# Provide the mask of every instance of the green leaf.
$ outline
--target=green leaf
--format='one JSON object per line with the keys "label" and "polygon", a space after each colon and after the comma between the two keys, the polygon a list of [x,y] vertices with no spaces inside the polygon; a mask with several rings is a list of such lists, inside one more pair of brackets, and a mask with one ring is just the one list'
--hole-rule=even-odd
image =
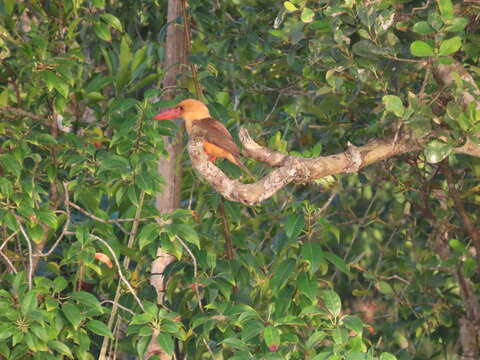
{"label": "green leaf", "polygon": [[388,282],[381,280],[383,281],[379,281],[377,287],[379,291],[383,294],[388,295],[393,295],[394,293],[394,291],[390,284]]}
{"label": "green leaf", "polygon": [[405,111],[402,101],[398,96],[392,95],[385,95],[382,100],[384,104],[387,111],[392,112],[399,117],[402,117]]}
{"label": "green leaf", "polygon": [[280,343],[280,331],[275,327],[270,325],[270,326],[265,327],[263,334],[264,339],[265,343],[269,349],[269,350],[273,352],[277,351]]}
{"label": "green leaf", "polygon": [[9,90],[7,86],[0,94],[0,107],[3,107],[8,106],[9,98]]}
{"label": "green leaf", "polygon": [[447,20],[452,19],[454,14],[454,11],[453,6],[451,0],[438,0],[438,4],[440,12],[442,19]]}
{"label": "green leaf", "polygon": [[158,238],[159,235],[161,230],[160,226],[156,223],[150,223],[144,226],[143,226],[138,236],[139,242],[139,247],[141,251],[145,246],[146,246],[153,242],[154,240]]}
{"label": "green leaf", "polygon": [[326,308],[329,312],[329,313],[335,317],[338,317],[341,311],[341,302],[340,298],[336,292],[332,290],[321,291],[321,297]]}
{"label": "green leaf", "polygon": [[84,291],[79,291],[81,292],[75,292],[71,294],[71,297],[87,307],[87,308],[96,310],[100,313],[103,313],[104,311],[101,305],[99,300],[92,294]]}
{"label": "green leaf", "polygon": [[236,349],[244,351],[249,351],[249,349],[247,345],[241,340],[237,338],[228,338],[219,343],[222,344],[227,345]]}
{"label": "green leaf", "polygon": [[445,28],[445,31],[452,32],[458,32],[463,31],[468,24],[469,24],[469,20],[467,18],[461,17],[455,17],[451,23],[450,25]]}
{"label": "green leaf", "polygon": [[350,276],[350,273],[349,268],[345,261],[339,257],[335,254],[330,252],[323,252],[323,257],[327,259],[328,261],[334,265],[341,271],[348,276]]}
{"label": "green leaf", "polygon": [[82,320],[82,317],[76,305],[69,303],[67,303],[62,306],[62,311],[67,319],[73,326],[76,331]]}
{"label": "green leaf", "polygon": [[15,0],[3,0],[3,4],[5,11],[8,16],[11,16],[13,12],[15,5],[17,1]]}
{"label": "green leaf", "polygon": [[272,277],[269,284],[271,289],[278,291],[284,286],[293,270],[296,264],[295,260],[290,258],[284,261],[276,268]]}
{"label": "green leaf", "polygon": [[107,24],[101,22],[97,22],[93,25],[93,29],[96,35],[101,39],[108,42],[111,42],[111,33],[109,29]]}
{"label": "green leaf", "polygon": [[42,71],[41,75],[42,75],[43,80],[44,80],[49,91],[53,89],[57,90],[64,98],[67,98],[69,93],[69,88],[67,83],[55,73],[47,70],[48,71]]}
{"label": "green leaf", "polygon": [[301,14],[301,18],[302,22],[306,23],[310,23],[312,22],[315,15],[315,13],[309,8],[306,7],[302,10]]}
{"label": "green leaf", "polygon": [[159,344],[163,351],[164,351],[170,356],[172,356],[174,351],[174,342],[172,336],[168,334],[164,333],[160,333],[157,337],[157,343]]}
{"label": "green leaf", "polygon": [[442,41],[440,45],[439,54],[441,56],[446,56],[452,54],[456,52],[460,49],[461,45],[461,39],[458,35],[449,39],[445,40]]}
{"label": "green leaf", "polygon": [[13,190],[13,186],[11,182],[9,181],[4,177],[0,177],[0,198],[3,196],[8,198],[12,196]]}
{"label": "green leaf", "polygon": [[96,320],[91,320],[86,323],[86,328],[95,334],[113,339],[113,335],[107,326],[107,325],[100,321]]}
{"label": "green leaf", "polygon": [[38,307],[38,301],[36,295],[33,291],[29,291],[27,294],[22,297],[21,304],[21,311],[24,316],[26,316],[32,311],[37,309]]}
{"label": "green leaf", "polygon": [[323,258],[323,253],[321,245],[317,242],[309,241],[302,245],[301,254],[304,259],[308,262],[310,266],[309,271],[312,276],[319,268]]}
{"label": "green leaf", "polygon": [[286,234],[289,239],[296,239],[304,228],[305,222],[304,218],[303,213],[299,213],[301,214],[295,214],[289,215],[285,224],[285,230]]}
{"label": "green leaf", "polygon": [[119,59],[120,63],[116,80],[116,84],[118,89],[122,89],[126,83],[127,84],[130,79],[131,74],[129,66],[132,59],[132,55],[130,47],[130,43],[128,38],[126,35],[122,37],[120,45],[120,50]]}
{"label": "green leaf", "polygon": [[343,324],[349,329],[354,331],[357,335],[361,335],[363,331],[364,324],[360,318],[354,315],[348,315],[343,318],[342,319]]}
{"label": "green leaf", "polygon": [[289,1],[285,1],[283,4],[286,9],[290,12],[297,11],[298,9],[293,3]]}
{"label": "green leaf", "polygon": [[417,40],[413,42],[410,46],[410,50],[413,56],[421,57],[432,56],[434,55],[434,52],[431,46],[425,42]]}
{"label": "green leaf", "polygon": [[426,159],[429,163],[437,163],[441,161],[447,157],[451,152],[453,148],[453,144],[449,144],[437,139],[432,139],[427,145],[424,152]]}
{"label": "green leaf", "polygon": [[313,348],[318,344],[325,338],[327,334],[323,331],[315,331],[314,333],[310,335],[305,344],[306,348],[308,349]]}
{"label": "green leaf", "polygon": [[118,18],[112,14],[106,13],[105,14],[101,14],[100,17],[108,24],[117,30],[121,32],[123,31],[123,27],[122,24]]}
{"label": "green leaf", "polygon": [[52,349],[56,351],[62,355],[69,357],[69,358],[73,358],[73,355],[69,347],[69,346],[66,345],[56,340],[52,340],[48,342],[48,346]]}
{"label": "green leaf", "polygon": [[316,302],[317,290],[317,281],[314,279],[310,279],[307,273],[303,272],[301,273],[300,273],[297,279],[297,286],[300,292],[302,293],[309,298],[312,302]]}
{"label": "green leaf", "polygon": [[190,225],[186,224],[172,224],[169,228],[169,232],[174,235],[180,237],[181,239],[193,244],[199,248],[201,247],[198,235],[194,228]]}
{"label": "green leaf", "polygon": [[412,29],[413,31],[423,35],[425,35],[433,33],[435,30],[425,21],[420,21],[422,22],[417,22],[413,27]]}

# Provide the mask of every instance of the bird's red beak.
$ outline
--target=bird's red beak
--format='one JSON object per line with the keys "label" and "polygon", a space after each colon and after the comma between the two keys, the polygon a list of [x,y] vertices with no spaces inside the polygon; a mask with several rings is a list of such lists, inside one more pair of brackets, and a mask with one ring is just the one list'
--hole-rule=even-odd
{"label": "bird's red beak", "polygon": [[178,118],[181,116],[181,111],[179,108],[175,107],[174,108],[170,108],[157,115],[152,119],[155,120],[166,120]]}

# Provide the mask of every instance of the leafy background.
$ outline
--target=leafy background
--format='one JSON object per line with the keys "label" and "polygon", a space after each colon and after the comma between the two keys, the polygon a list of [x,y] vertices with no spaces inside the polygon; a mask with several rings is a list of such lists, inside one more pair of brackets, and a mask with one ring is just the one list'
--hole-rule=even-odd
{"label": "leafy background", "polygon": [[[388,0],[367,2],[347,0],[273,2],[260,0],[189,1],[188,6],[192,40],[189,61],[197,66],[196,77],[186,66],[173,101],[158,101],[168,90],[160,86],[164,76],[167,1],[67,1],[1,0],[0,5],[0,251],[0,357],[7,359],[95,359],[110,338],[110,351],[143,357],[153,333],[167,356],[225,359],[455,359],[466,351],[460,332],[460,320],[471,315],[472,307],[466,306],[465,283],[472,289],[470,300],[475,302],[478,291],[478,267],[473,235],[466,229],[448,182],[456,184],[455,190],[473,224],[477,222],[479,160],[449,153],[468,139],[476,143],[480,117],[475,106],[461,104],[461,90],[468,86],[457,73],[448,90],[436,81],[432,69],[441,64],[461,63],[475,79],[479,72],[478,6],[472,2]],[[280,151],[307,157],[343,152],[348,141],[360,146],[370,140],[409,131],[428,140],[427,150],[384,161],[355,174],[325,178],[311,184],[293,184],[259,206],[249,207],[222,200],[191,168],[184,153],[181,207],[171,214],[159,214],[154,200],[166,181],[157,172],[157,165],[166,154],[163,136],[171,136],[179,129],[174,123],[149,121],[162,108],[194,95],[197,80],[213,116],[227,125],[235,136],[240,124],[247,127],[258,142]],[[157,293],[149,283],[151,265],[160,247],[177,258],[165,271],[168,282],[162,306],[157,304]],[[249,160],[245,161],[259,179],[269,169]],[[236,167],[219,163],[230,176],[242,176]],[[111,320],[112,301],[121,305],[116,323]],[[225,243],[232,242],[236,256],[228,256]],[[133,298],[129,286],[139,295]]]}

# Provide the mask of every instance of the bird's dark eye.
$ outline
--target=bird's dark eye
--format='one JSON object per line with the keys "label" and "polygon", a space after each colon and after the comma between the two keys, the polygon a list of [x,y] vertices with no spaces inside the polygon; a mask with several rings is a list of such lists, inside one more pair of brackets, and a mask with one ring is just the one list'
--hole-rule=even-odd
{"label": "bird's dark eye", "polygon": [[184,107],[182,106],[178,106],[179,110],[183,111],[184,109]]}

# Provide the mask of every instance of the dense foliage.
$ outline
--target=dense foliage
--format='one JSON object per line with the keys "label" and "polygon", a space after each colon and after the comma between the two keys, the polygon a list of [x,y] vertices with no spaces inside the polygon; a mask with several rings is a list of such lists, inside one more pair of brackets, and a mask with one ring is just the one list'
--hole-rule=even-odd
{"label": "dense foliage", "polygon": [[[452,149],[468,140],[478,145],[479,113],[474,103],[462,104],[462,92],[475,86],[455,72],[449,88],[434,78],[434,67],[459,61],[474,78],[479,72],[478,6],[468,2],[395,0],[371,1],[335,0],[277,2],[264,0],[189,1],[192,45],[190,61],[198,67],[198,80],[185,68],[177,98],[195,97],[195,80],[200,82],[212,115],[226,124],[235,135],[239,124],[246,125],[257,141],[277,150],[307,157],[343,152],[348,141],[360,146],[372,139],[408,132],[428,138],[427,150],[393,158],[355,174],[320,179],[317,183],[289,186],[256,208],[225,201],[192,171],[185,152],[181,209],[161,216],[155,207],[155,197],[164,184],[156,166],[165,154],[163,136],[171,136],[176,130],[174,123],[149,121],[159,109],[176,102],[160,102],[166,35],[166,1],[72,1],[0,0],[0,359],[95,359],[110,338],[112,350],[142,357],[153,333],[166,353],[193,359],[451,359],[462,353],[459,319],[472,313],[463,293],[468,285],[473,303],[478,289],[478,265],[472,232],[464,226],[466,214],[476,226],[479,161],[471,156],[451,154]],[[168,282],[163,306],[158,305],[155,289],[148,282],[158,246],[178,258],[166,271]],[[259,179],[269,169],[248,159],[246,163]],[[242,176],[236,166],[219,163],[230,176]],[[120,304],[118,321],[111,320],[112,302]],[[229,256],[225,243],[233,243],[235,256]]]}

